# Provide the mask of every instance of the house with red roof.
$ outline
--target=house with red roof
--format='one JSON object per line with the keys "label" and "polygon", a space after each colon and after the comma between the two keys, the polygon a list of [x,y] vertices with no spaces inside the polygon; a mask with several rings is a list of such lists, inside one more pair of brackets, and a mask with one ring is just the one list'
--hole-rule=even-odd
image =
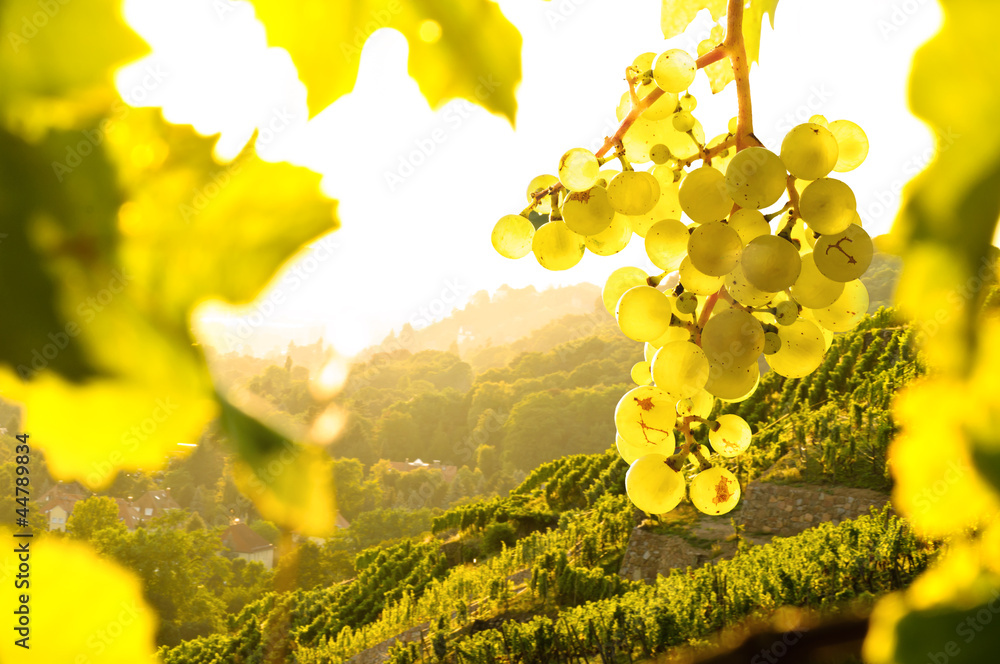
{"label": "house with red roof", "polygon": [[222,533],[222,543],[235,553],[237,557],[242,558],[250,562],[259,562],[269,569],[273,567],[274,561],[274,546],[244,523],[238,522],[232,525]]}

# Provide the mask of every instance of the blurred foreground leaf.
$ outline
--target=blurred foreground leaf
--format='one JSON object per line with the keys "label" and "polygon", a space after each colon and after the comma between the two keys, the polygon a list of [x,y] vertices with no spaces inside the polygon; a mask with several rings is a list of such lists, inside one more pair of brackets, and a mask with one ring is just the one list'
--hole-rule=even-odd
{"label": "blurred foreground leaf", "polygon": [[15,589],[18,562],[17,555],[5,554],[0,576],[5,592],[0,593],[0,610],[10,625],[17,625],[20,595],[27,594],[30,625],[29,650],[14,644],[21,635],[9,627],[0,643],[0,661],[28,664],[48,664],[84,662],[91,664],[133,664],[156,661],[154,640],[157,620],[155,613],[143,598],[140,582],[132,573],[99,556],[89,547],[69,540],[50,537],[23,539],[12,537],[9,531],[2,530],[4,545],[14,547],[23,542],[30,542],[30,588]]}
{"label": "blurred foreground leaf", "polygon": [[222,426],[235,443],[241,460],[234,466],[234,476],[241,491],[252,500],[264,518],[309,536],[325,537],[334,530],[335,519],[332,459],[322,447],[310,444],[297,443],[250,415],[225,397],[219,396]]}
{"label": "blurred foreground leaf", "polygon": [[354,0],[339,2],[320,0],[300,0],[290,3],[277,0],[252,0],[258,16],[265,25],[270,43],[289,52],[308,91],[310,114],[316,114],[354,87],[363,46],[368,36],[378,28],[394,28],[405,36],[409,44],[409,71],[433,108],[438,108],[450,99],[463,98],[504,116],[513,124],[517,107],[514,92],[521,78],[521,35],[491,0]]}

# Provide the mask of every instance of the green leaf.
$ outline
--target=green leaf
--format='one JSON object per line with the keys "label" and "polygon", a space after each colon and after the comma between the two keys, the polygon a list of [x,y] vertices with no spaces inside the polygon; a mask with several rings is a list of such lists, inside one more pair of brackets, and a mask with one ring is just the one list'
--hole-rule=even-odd
{"label": "green leaf", "polygon": [[744,42],[748,60],[751,64],[759,61],[760,40],[764,14],[769,16],[771,29],[773,29],[775,13],[778,0],[750,0],[744,14],[743,28]]}
{"label": "green leaf", "polygon": [[995,622],[1000,616],[1000,580],[995,571],[980,569],[980,561],[991,563],[996,552],[985,539],[974,544],[956,543],[946,551],[934,566],[922,574],[906,591],[892,594],[880,600],[872,614],[870,627],[864,646],[864,660],[873,664],[925,664],[932,662],[955,664],[976,664],[995,660],[1000,644],[1000,633],[996,629]]}
{"label": "green leaf", "polygon": [[[155,111],[122,108],[117,116],[100,120],[81,132],[53,131],[34,145],[0,132],[0,199],[9,212],[0,218],[8,252],[0,265],[0,275],[19,287],[0,289],[0,306],[17,314],[0,321],[0,329],[10,341],[0,348],[0,393],[26,406],[26,429],[37,435],[53,473],[61,479],[77,479],[94,489],[108,485],[118,468],[157,468],[178,451],[177,443],[194,442],[217,411],[210,378],[189,332],[192,310],[207,299],[246,302],[256,296],[272,275],[302,244],[335,226],[334,203],[319,194],[319,175],[287,164],[265,163],[249,151],[228,167],[212,159],[212,142],[187,127],[168,126]],[[80,431],[87,432],[87,445],[79,445]]]}
{"label": "green leaf", "polygon": [[334,497],[332,459],[324,449],[315,445],[298,443],[253,417],[226,397],[220,395],[221,421],[223,427],[233,441],[241,459],[234,467],[234,476],[241,491],[251,499],[264,518],[311,536],[327,536],[334,530],[336,510],[332,508]]}
{"label": "green leaf", "polygon": [[942,0],[945,18],[941,31],[915,53],[910,83],[910,102],[914,113],[927,122],[937,138],[937,155],[928,168],[910,182],[904,192],[903,206],[893,228],[894,239],[903,250],[904,268],[897,298],[901,307],[931,333],[925,347],[932,365],[955,372],[968,371],[976,350],[976,316],[986,288],[974,287],[981,270],[991,273],[990,248],[1000,214],[1000,127],[995,120],[1000,112],[1000,90],[992,82],[1000,64],[1000,54],[993,46],[992,26],[1000,19],[1000,5],[971,0]]}
{"label": "green leaf", "polygon": [[112,69],[137,59],[149,51],[144,41],[125,25],[121,12],[121,0],[4,0],[0,5],[0,33],[3,43],[0,54],[0,116],[7,125],[34,132],[45,126],[75,126],[82,117],[109,106],[117,96],[112,85]]}
{"label": "green leaf", "polygon": [[[106,161],[99,156],[88,161],[76,181],[85,197],[77,207],[67,188],[58,186],[47,159],[47,144],[35,148],[8,132],[0,130],[0,205],[4,211],[0,218],[0,278],[7,286],[0,289],[0,308],[9,314],[0,318],[0,332],[5,342],[0,348],[0,360],[9,363],[25,378],[44,368],[50,368],[74,380],[99,373],[77,344],[68,341],[77,334],[78,324],[64,315],[59,304],[59,288],[52,271],[45,268],[45,255],[39,245],[58,245],[55,250],[70,256],[72,252],[88,253],[95,234],[87,228],[87,222],[96,218],[98,210],[106,219],[118,198],[114,185],[114,175]],[[64,240],[65,235],[59,228],[59,219],[65,220],[66,225],[80,229],[74,245]],[[94,199],[98,192],[106,193],[107,197]]]}
{"label": "green leaf", "polygon": [[168,125],[155,110],[134,109],[120,121],[121,129],[110,132],[108,142],[123,175],[129,201],[118,216],[122,234],[121,263],[135,279],[137,292],[144,302],[172,324],[186,329],[192,307],[211,298],[233,303],[246,303],[255,298],[277,269],[308,242],[338,227],[335,203],[320,194],[320,174],[290,164],[264,162],[253,152],[252,143],[232,162],[220,165],[212,157],[213,139],[197,135],[190,126]]}
{"label": "green leaf", "polygon": [[[94,664],[118,664],[124,662],[155,662],[157,615],[145,599],[141,582],[136,575],[96,553],[91,547],[63,538],[44,535],[30,540],[30,561],[43,580],[38,583],[33,575],[30,590],[15,591],[16,557],[9,554],[0,573],[0,581],[9,591],[0,595],[0,611],[10,617],[21,607],[20,596],[29,594],[29,650],[16,645],[17,632],[8,628],[9,633],[0,643],[0,661],[33,664],[85,661]],[[77,611],[72,620],[66,620],[65,606],[87,607],[85,611]],[[14,548],[16,539],[7,530],[0,530],[0,536]]]}
{"label": "green leaf", "polygon": [[662,0],[661,19],[661,28],[665,39],[669,39],[684,32],[700,11],[704,9],[708,9],[714,21],[718,21],[727,12],[727,0]]}
{"label": "green leaf", "polygon": [[[717,21],[727,14],[727,0],[662,0],[661,27],[665,38],[669,39],[684,32],[700,11],[708,9],[713,20]],[[774,26],[774,17],[778,0],[749,0],[744,12],[743,23],[743,32],[746,54],[750,64],[759,60],[760,34],[764,15],[769,14],[772,30]],[[727,59],[708,66],[706,70],[713,93],[717,93],[734,80],[732,67]],[[724,29],[720,26],[714,26],[710,38],[699,45],[699,58],[724,39]]]}
{"label": "green leaf", "polygon": [[401,32],[410,44],[409,71],[432,106],[438,108],[451,98],[464,98],[506,117],[513,125],[516,111],[515,89],[521,78],[521,35],[491,0],[344,0],[336,3],[325,0],[300,0],[291,3],[278,0],[253,0],[258,16],[265,25],[270,43],[289,52],[308,91],[308,102],[311,114],[317,113],[353,88],[356,80],[361,50],[369,34],[387,26]]}

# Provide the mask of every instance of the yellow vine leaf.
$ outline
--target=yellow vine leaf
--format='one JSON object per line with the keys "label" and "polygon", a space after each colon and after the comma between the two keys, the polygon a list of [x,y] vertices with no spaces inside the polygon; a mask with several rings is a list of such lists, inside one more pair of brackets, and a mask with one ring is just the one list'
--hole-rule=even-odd
{"label": "yellow vine leaf", "polygon": [[[177,443],[193,443],[217,411],[211,380],[189,330],[191,313],[202,301],[250,302],[267,283],[274,271],[312,239],[336,227],[335,204],[319,192],[320,175],[289,164],[263,162],[249,149],[228,165],[215,162],[212,139],[199,136],[189,127],[167,125],[156,110],[127,108],[122,114],[94,121],[85,131],[52,131],[34,145],[0,132],[0,173],[0,192],[16,204],[0,222],[11,253],[0,265],[0,276],[20,287],[0,289],[0,305],[20,314],[0,321],[8,341],[0,351],[0,391],[26,407],[25,425],[46,453],[51,471],[60,479],[75,479],[96,490],[108,485],[117,469],[155,469],[180,450]],[[58,182],[58,186],[32,187],[34,183]]]}
{"label": "yellow vine leaf", "polygon": [[276,270],[308,242],[337,228],[336,203],[320,194],[320,175],[300,166],[262,161],[253,150],[253,141],[231,162],[220,164],[212,158],[213,138],[196,135],[192,127],[166,124],[156,109],[134,109],[109,136],[109,149],[123,179],[127,201],[116,219],[121,237],[120,261],[134,279],[136,296],[174,324],[187,326],[192,307],[210,298],[238,304],[250,302],[270,280]]}
{"label": "yellow vine leaf", "polygon": [[973,464],[967,432],[969,421],[978,414],[982,396],[959,381],[945,378],[927,378],[910,385],[897,396],[894,406],[894,418],[902,425],[902,431],[892,442],[889,450],[890,464],[895,480],[892,503],[909,521],[917,532],[925,536],[938,537],[960,534],[967,529],[980,526],[1000,510],[1000,501]]}
{"label": "yellow vine leaf", "polygon": [[321,537],[331,535],[335,525],[335,515],[332,459],[323,447],[295,442],[287,436],[247,413],[242,404],[238,405],[229,397],[220,395],[221,424],[236,445],[241,458],[233,466],[234,478],[242,493],[253,500],[256,507],[264,518],[293,529],[305,535]]}
{"label": "yellow vine leaf", "polygon": [[[1000,112],[1000,90],[992,81],[1000,63],[1000,53],[993,46],[992,25],[1000,19],[1000,5],[972,0],[941,0],[945,15],[942,30],[915,53],[910,83],[910,102],[915,114],[926,121],[937,138],[937,155],[930,165],[906,187],[901,211],[892,232],[903,251],[904,268],[897,300],[901,308],[926,332],[928,353],[933,367],[961,375],[972,365],[976,347],[976,315],[987,286],[995,277],[989,250],[1000,212],[1000,129],[995,120]],[[927,286],[931,286],[939,297],[928,297]]]}
{"label": "yellow vine leaf", "polygon": [[[669,39],[684,32],[701,10],[707,9],[713,20],[717,21],[727,14],[727,0],[662,0],[661,27],[665,38]],[[775,12],[778,0],[749,0],[744,10],[743,27],[744,42],[748,61],[751,63],[759,61],[760,37],[764,14],[768,15],[773,30]],[[730,62],[724,59],[705,68],[713,93],[719,92],[735,79]],[[703,55],[722,42],[726,31],[720,24],[712,28],[710,37],[698,45],[698,56]]]}
{"label": "yellow vine leaf", "polygon": [[[9,531],[0,530],[6,548],[14,548],[29,541],[29,588],[15,588],[20,562],[17,554],[5,553],[0,564],[0,580],[4,589],[0,596],[0,610],[9,624],[0,643],[0,661],[28,664],[84,663],[89,664],[135,664],[156,662],[155,648],[156,613],[143,599],[140,580],[114,563],[99,557],[90,547],[68,540],[45,536],[29,540],[13,537]],[[22,636],[10,628],[18,626],[21,594],[28,595],[27,607],[30,625],[28,649],[21,648],[14,641]]]}
{"label": "yellow vine leaf", "polygon": [[871,664],[925,664],[929,662],[946,662],[950,664],[978,664],[995,660],[1000,644],[1000,634],[993,623],[1000,612],[1000,577],[993,571],[984,570],[985,557],[991,553],[978,543],[956,544],[936,565],[924,573],[905,591],[895,593],[882,599],[872,613],[871,624],[864,646],[864,659]]}
{"label": "yellow vine leaf", "polygon": [[745,10],[743,25],[743,31],[745,47],[748,60],[751,63],[759,61],[760,42],[763,19],[765,14],[769,15],[770,25],[773,30],[775,13],[778,0],[750,0]]}
{"label": "yellow vine leaf", "polygon": [[514,122],[516,110],[515,90],[521,78],[521,35],[492,0],[347,0],[336,2],[325,0],[299,0],[290,3],[277,0],[253,0],[257,14],[265,26],[270,44],[287,49],[307,89],[310,113],[315,114],[352,89],[356,80],[361,52],[368,35],[381,28],[394,28],[405,36],[409,44],[409,71],[432,107],[437,108],[452,98],[465,98]]}
{"label": "yellow vine leaf", "polygon": [[[705,67],[704,70],[709,79],[711,89],[715,94],[722,90],[727,85],[735,80],[735,74],[731,62],[727,57]],[[702,41],[698,46],[698,57],[705,55],[718,45],[724,38],[724,27],[720,25],[715,25],[712,30],[709,39]]]}
{"label": "yellow vine leaf", "polygon": [[127,27],[122,17],[121,0],[52,0],[46,3],[35,0],[8,0],[0,4],[0,33],[3,43],[0,53],[0,115],[8,127],[30,134],[48,126],[68,127],[77,125],[93,109],[107,106],[117,98],[112,83],[112,69],[137,59],[149,51],[145,42]]}
{"label": "yellow vine leaf", "polygon": [[726,15],[728,0],[662,0],[661,13],[661,28],[665,39],[669,39],[684,32],[700,11],[704,9],[708,9],[714,22]]}

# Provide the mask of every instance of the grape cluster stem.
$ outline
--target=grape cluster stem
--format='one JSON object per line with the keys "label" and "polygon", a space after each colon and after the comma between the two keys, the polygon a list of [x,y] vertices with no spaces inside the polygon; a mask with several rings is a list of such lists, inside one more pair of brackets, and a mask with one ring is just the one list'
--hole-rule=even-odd
{"label": "grape cluster stem", "polygon": [[[742,27],[744,12],[744,0],[728,0],[726,37],[723,42],[696,60],[697,69],[701,69],[728,57],[733,68],[737,92],[738,109],[736,134],[732,142],[728,140],[693,158],[709,159],[735,143],[737,152],[747,147],[763,146],[753,133],[752,108],[749,75],[749,69]],[[632,103],[629,113],[623,118],[619,127],[613,135],[606,138],[601,148],[593,154],[600,159],[613,147],[621,145],[624,136],[643,112],[664,94],[663,90],[655,87],[643,100],[638,100],[634,87],[637,78],[627,69],[626,78]],[[532,210],[543,197],[557,193],[564,187],[561,183],[556,183],[547,189],[537,192],[526,211]]]}

